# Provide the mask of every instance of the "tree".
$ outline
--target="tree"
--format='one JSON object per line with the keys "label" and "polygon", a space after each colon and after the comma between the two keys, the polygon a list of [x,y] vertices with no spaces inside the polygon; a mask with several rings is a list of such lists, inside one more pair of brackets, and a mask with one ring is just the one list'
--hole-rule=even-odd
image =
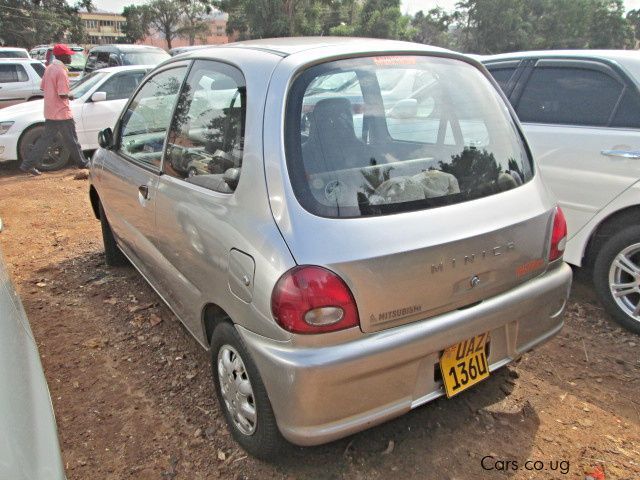
{"label": "tree", "polygon": [[123,26],[122,30],[126,37],[127,42],[132,43],[136,43],[144,39],[148,34],[150,23],[148,10],[146,6],[137,6],[132,4],[123,8],[123,15],[126,20]]}
{"label": "tree", "polygon": [[637,43],[640,39],[640,9],[636,9],[634,10],[630,10],[627,14],[626,19],[629,24],[633,30],[635,43]]}
{"label": "tree", "polygon": [[362,7],[358,27],[356,33],[361,36],[377,38],[398,39],[410,39],[413,35],[413,31],[409,28],[410,18],[402,15],[400,8],[400,0],[366,0]]}
{"label": "tree", "polygon": [[205,19],[206,15],[211,14],[211,6],[206,2],[199,1],[180,0],[183,11],[182,25],[178,32],[179,36],[188,39],[190,45],[194,45],[197,36],[207,36],[209,32],[209,24]]}
{"label": "tree", "polygon": [[[47,43],[69,41],[81,43],[84,39],[85,34],[83,25],[78,15],[79,6],[71,6],[64,0],[0,0],[0,43],[28,48],[40,43]],[[83,4],[91,6],[91,1]]]}
{"label": "tree", "polygon": [[450,42],[449,35],[449,28],[455,18],[453,14],[449,14],[439,6],[428,11],[426,15],[421,11],[417,12],[411,22],[411,24],[415,31],[412,40],[419,43],[445,47],[449,46]]}
{"label": "tree", "polygon": [[149,25],[163,35],[167,42],[168,49],[172,49],[172,41],[180,35],[181,21],[182,13],[180,4],[176,1],[172,0],[152,0],[147,6]]}

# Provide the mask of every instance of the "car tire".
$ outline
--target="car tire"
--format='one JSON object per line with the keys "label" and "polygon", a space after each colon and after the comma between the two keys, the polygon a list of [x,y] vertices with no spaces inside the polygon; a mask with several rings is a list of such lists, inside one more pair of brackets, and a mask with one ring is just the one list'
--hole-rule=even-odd
{"label": "car tire", "polygon": [[[54,171],[63,168],[68,162],[70,157],[70,153],[62,143],[61,140],[56,139],[56,142],[49,149],[42,160],[37,163],[36,167],[42,171]],[[42,136],[44,129],[44,125],[37,125],[26,130],[21,137],[18,146],[19,154],[22,161],[27,157],[38,139]]]}
{"label": "car tire", "polygon": [[[229,428],[235,440],[251,455],[264,460],[273,460],[279,457],[289,444],[281,435],[265,388],[259,373],[240,336],[233,325],[223,321],[214,330],[211,340],[211,362],[214,384],[219,404]],[[243,401],[252,406],[255,413],[252,422],[250,416],[243,415],[239,408]],[[241,395],[240,388],[250,392],[246,395]],[[223,385],[227,392],[223,394]],[[239,403],[232,404],[232,400]]]}
{"label": "car tire", "polygon": [[99,213],[104,246],[105,256],[105,263],[109,266],[125,266],[129,264],[129,262],[127,258],[118,247],[107,219],[101,202],[99,205]]}
{"label": "car tire", "polygon": [[[640,313],[640,227],[636,226],[624,229],[608,238],[600,249],[594,262],[593,277],[595,288],[606,310],[618,324],[640,335],[640,315],[632,315],[637,308]],[[626,287],[614,287],[614,285],[626,285]],[[620,259],[626,259],[621,264]]]}

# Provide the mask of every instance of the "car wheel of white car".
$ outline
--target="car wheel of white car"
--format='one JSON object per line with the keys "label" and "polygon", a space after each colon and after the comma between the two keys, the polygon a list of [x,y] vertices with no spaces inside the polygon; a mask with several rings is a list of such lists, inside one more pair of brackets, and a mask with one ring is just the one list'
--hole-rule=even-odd
{"label": "car wheel of white car", "polygon": [[[61,140],[57,138],[53,145],[51,145],[41,161],[38,163],[37,168],[43,171],[52,171],[57,170],[63,167],[67,164],[70,157],[70,152],[64,146]],[[44,126],[40,125],[29,128],[22,136],[18,147],[21,161],[30,154],[31,150],[37,141],[42,135],[44,131]]]}
{"label": "car wheel of white car", "polygon": [[234,326],[226,322],[218,325],[214,331],[211,341],[211,360],[214,384],[219,403],[228,426],[235,440],[251,455],[267,460],[276,458],[287,444],[279,432],[266,390],[256,367]]}
{"label": "car wheel of white car", "polygon": [[631,227],[615,234],[604,243],[596,257],[593,274],[595,287],[607,311],[619,324],[632,331],[640,334],[640,227]]}

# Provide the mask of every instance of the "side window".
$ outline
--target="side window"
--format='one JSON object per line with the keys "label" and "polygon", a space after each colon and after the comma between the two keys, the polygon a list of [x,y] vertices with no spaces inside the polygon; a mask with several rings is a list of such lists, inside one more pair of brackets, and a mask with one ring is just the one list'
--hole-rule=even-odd
{"label": "side window", "polygon": [[231,193],[236,188],[242,166],[246,104],[246,92],[244,78],[239,70],[231,66],[210,61],[195,61],[179,100],[168,137],[167,151],[163,167],[167,174],[218,192]]}
{"label": "side window", "polygon": [[45,70],[45,68],[43,64],[39,62],[35,62],[30,64],[31,66],[36,72],[40,78],[42,78],[44,74]]}
{"label": "side window", "polygon": [[623,97],[619,105],[611,125],[612,127],[627,128],[640,128],[640,116],[638,112],[640,112],[640,96],[638,92],[635,88],[627,88]]}
{"label": "side window", "polygon": [[117,54],[111,53],[109,56],[108,62],[108,66],[110,67],[115,66],[119,66],[120,64]]}
{"label": "side window", "polygon": [[16,70],[15,65],[7,64],[0,64],[0,83],[14,83],[18,81],[18,78]]}
{"label": "side window", "polygon": [[127,72],[115,75],[109,79],[100,87],[98,91],[106,92],[107,100],[116,100],[129,98],[140,83],[145,74],[144,72],[137,72]]}
{"label": "side window", "polygon": [[621,94],[623,87],[617,80],[600,71],[588,69],[561,67],[537,67],[529,79],[517,106],[517,114],[523,122],[576,125],[595,126],[603,126],[607,124]]}
{"label": "side window", "polygon": [[489,71],[499,85],[502,90],[505,91],[507,85],[516,70],[515,66],[510,68],[489,68]]}
{"label": "side window", "polygon": [[123,114],[118,139],[119,151],[122,155],[159,169],[161,161],[166,132],[170,124],[172,115],[182,82],[186,73],[186,67],[183,66],[163,71],[150,78],[138,92]]}
{"label": "side window", "polygon": [[29,80],[28,74],[22,65],[15,65],[17,77],[17,81],[20,82],[25,82]]}
{"label": "side window", "polygon": [[98,52],[96,62],[95,68],[98,69],[107,68],[109,65],[109,53],[107,52]]}
{"label": "side window", "polygon": [[86,69],[90,71],[96,68],[97,59],[97,55],[95,52],[91,52],[88,56],[86,64]]}

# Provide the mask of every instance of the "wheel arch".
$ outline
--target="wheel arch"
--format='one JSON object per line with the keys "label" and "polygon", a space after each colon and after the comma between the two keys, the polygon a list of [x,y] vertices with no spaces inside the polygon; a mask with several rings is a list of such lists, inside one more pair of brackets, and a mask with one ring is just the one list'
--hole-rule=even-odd
{"label": "wheel arch", "polygon": [[203,332],[205,336],[206,346],[210,347],[213,333],[215,329],[220,323],[227,322],[232,323],[231,317],[218,305],[213,303],[209,303],[204,306],[202,314]]}
{"label": "wheel arch", "polygon": [[602,220],[597,226],[591,234],[587,243],[583,256],[586,266],[592,267],[596,257],[602,246],[607,240],[617,232],[624,229],[625,226],[640,225],[640,205],[633,205],[613,212]]}
{"label": "wheel arch", "polygon": [[44,122],[38,122],[36,123],[30,124],[28,127],[24,128],[18,139],[17,144],[17,152],[18,160],[23,161],[23,159],[20,150],[21,150],[20,146],[23,139],[26,134],[31,130],[37,127],[44,126]]}
{"label": "wheel arch", "polygon": [[91,205],[94,215],[96,219],[100,219],[99,207],[100,201],[97,191],[93,185],[91,185],[89,191],[89,196]]}

